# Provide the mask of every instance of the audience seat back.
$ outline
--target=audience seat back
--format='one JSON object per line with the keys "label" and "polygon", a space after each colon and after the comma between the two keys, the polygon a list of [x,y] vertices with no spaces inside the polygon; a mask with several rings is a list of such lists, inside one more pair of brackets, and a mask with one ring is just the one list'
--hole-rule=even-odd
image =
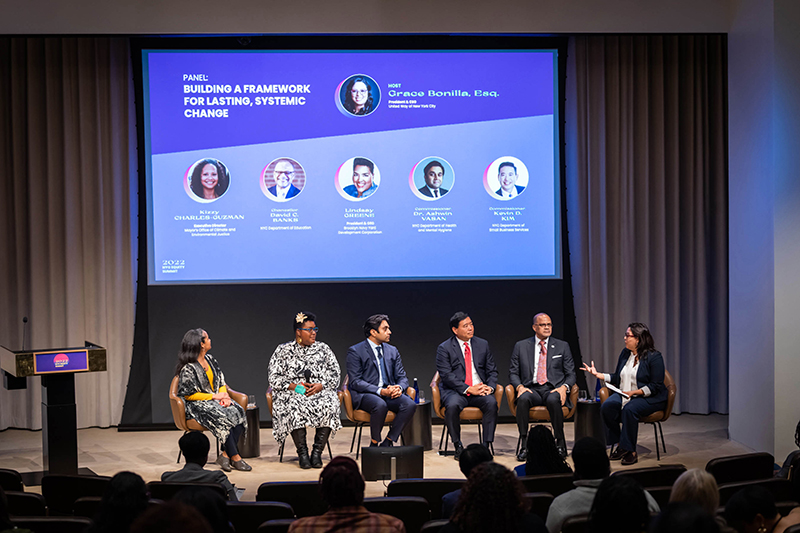
{"label": "audience seat back", "polygon": [[385,514],[395,517],[403,521],[407,533],[418,533],[426,522],[430,520],[431,514],[429,503],[424,497],[385,497],[365,498],[364,505],[370,512]]}
{"label": "audience seat back", "polygon": [[287,481],[285,482],[266,482],[261,484],[257,490],[256,501],[262,501],[281,502],[289,504],[298,518],[323,514],[327,509],[327,505],[320,496],[318,481]]}
{"label": "audience seat back", "polygon": [[5,491],[14,491],[23,492],[24,490],[23,484],[21,476],[17,471],[10,469],[0,468],[0,487]]}
{"label": "audience seat back", "polygon": [[237,533],[251,533],[256,531],[261,524],[270,520],[287,519],[293,519],[295,515],[291,506],[287,503],[279,502],[255,501],[257,502],[228,501],[227,506],[229,518]]}
{"label": "audience seat back", "polygon": [[50,515],[71,515],[75,501],[79,498],[86,496],[102,497],[109,483],[111,478],[106,476],[82,476],[50,474],[42,477],[42,494],[45,498]]}
{"label": "audience seat back", "polygon": [[44,498],[41,494],[17,491],[5,491],[8,502],[8,511],[10,516],[24,517],[45,516],[47,515],[46,503]]}
{"label": "audience seat back", "polygon": [[428,502],[432,519],[436,519],[441,518],[442,497],[446,494],[462,488],[464,484],[464,480],[452,479],[402,479],[391,481],[387,488],[387,496],[393,497],[404,496],[416,496],[424,498]]}
{"label": "audience seat back", "polygon": [[561,474],[554,474],[531,476],[521,476],[519,479],[525,487],[525,492],[546,492],[551,494],[556,497],[574,488],[573,481],[574,478],[572,473],[565,473]]}
{"label": "audience seat back", "polygon": [[740,482],[767,479],[773,477],[774,458],[771,454],[764,452],[758,452],[733,456],[714,458],[706,464],[705,470],[713,475],[719,485]]}

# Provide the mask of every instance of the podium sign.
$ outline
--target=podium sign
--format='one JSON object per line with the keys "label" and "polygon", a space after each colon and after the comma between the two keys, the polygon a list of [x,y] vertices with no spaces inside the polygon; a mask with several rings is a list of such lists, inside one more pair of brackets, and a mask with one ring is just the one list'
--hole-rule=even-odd
{"label": "podium sign", "polygon": [[37,352],[33,353],[34,373],[38,375],[44,374],[89,371],[88,350],[84,349],[81,350],[73,350]]}

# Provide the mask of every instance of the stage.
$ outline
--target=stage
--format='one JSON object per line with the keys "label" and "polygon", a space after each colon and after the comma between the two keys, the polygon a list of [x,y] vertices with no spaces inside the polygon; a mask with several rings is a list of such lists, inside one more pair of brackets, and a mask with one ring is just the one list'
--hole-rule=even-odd
{"label": "stage", "polygon": [[[177,463],[179,430],[159,431],[119,432],[115,428],[103,429],[91,428],[78,431],[79,466],[89,468],[97,474],[110,476],[120,471],[129,470],[138,473],[147,481],[158,480],[162,472],[181,468]],[[661,464],[683,463],[687,468],[703,468],[711,458],[751,452],[750,448],[729,440],[727,435],[728,417],[723,415],[687,415],[671,416],[663,426],[668,453],[661,455]],[[254,500],[258,486],[265,481],[317,480],[320,469],[299,470],[293,444],[288,439],[283,463],[279,462],[277,444],[272,437],[271,429],[261,429],[261,457],[246,460],[253,468],[252,472],[232,472],[227,475],[237,487],[246,489],[242,500]],[[38,431],[8,429],[0,433],[0,468],[8,468],[23,472],[42,470],[42,433]],[[433,450],[425,452],[425,478],[463,478],[453,457],[440,457],[437,452],[442,425],[433,425]],[[517,434],[515,424],[500,424],[494,444],[497,462],[512,468],[518,464],[514,456]],[[642,425],[639,431],[639,464],[627,468],[658,466],[652,426]],[[333,455],[348,454],[354,427],[344,427],[330,442]],[[475,426],[465,424],[462,429],[462,439],[465,445],[478,441]],[[384,482],[367,482],[366,496],[384,496]],[[573,423],[565,423],[565,431],[569,449],[573,444]],[[26,487],[25,491],[40,492],[40,487]],[[613,471],[622,468],[618,462],[612,462]],[[362,442],[369,442],[365,430]],[[326,465],[329,459],[326,451],[323,458]],[[210,464],[206,468],[217,469],[218,465]],[[211,462],[214,457],[212,440]],[[349,455],[355,459],[355,451]]]}

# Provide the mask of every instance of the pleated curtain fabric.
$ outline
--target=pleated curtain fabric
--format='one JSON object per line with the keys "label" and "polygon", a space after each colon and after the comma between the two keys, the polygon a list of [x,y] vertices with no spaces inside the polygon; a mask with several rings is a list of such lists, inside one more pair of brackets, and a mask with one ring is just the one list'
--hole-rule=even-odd
{"label": "pleated curtain fabric", "polygon": [[622,347],[625,330],[630,322],[645,322],[649,327],[679,390],[673,412],[707,413],[728,411],[728,322],[727,73],[726,37],[722,35],[652,35],[644,36],[576,36],[569,40],[566,95],[566,197],[574,300],[583,361],[594,360],[599,370],[612,373]]}
{"label": "pleated curtain fabric", "polygon": [[[136,226],[136,156],[132,77],[129,44],[126,38],[50,38],[2,37],[0,43],[0,249],[0,342],[12,350],[22,348],[22,316],[29,318],[26,348],[38,348],[82,346],[86,339],[108,348],[108,371],[76,376],[78,427],[117,425],[120,419],[127,381],[133,341]],[[0,390],[0,429],[11,427],[41,429],[41,378],[29,378],[27,390]]]}

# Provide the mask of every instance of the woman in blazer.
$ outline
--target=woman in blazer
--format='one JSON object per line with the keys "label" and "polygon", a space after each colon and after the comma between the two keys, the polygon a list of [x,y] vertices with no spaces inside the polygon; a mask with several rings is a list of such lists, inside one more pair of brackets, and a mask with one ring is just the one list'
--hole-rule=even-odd
{"label": "woman in blazer", "polygon": [[614,374],[597,372],[593,361],[591,366],[584,364],[581,369],[592,374],[598,379],[608,382],[625,392],[629,399],[615,392],[602,404],[601,412],[606,429],[607,443],[612,445],[610,460],[620,460],[623,465],[635,464],[638,460],[636,450],[639,420],[657,411],[665,409],[667,404],[667,390],[664,384],[665,368],[663,357],[655,348],[653,339],[647,326],[642,323],[630,323],[624,336],[625,347],[621,352]]}

